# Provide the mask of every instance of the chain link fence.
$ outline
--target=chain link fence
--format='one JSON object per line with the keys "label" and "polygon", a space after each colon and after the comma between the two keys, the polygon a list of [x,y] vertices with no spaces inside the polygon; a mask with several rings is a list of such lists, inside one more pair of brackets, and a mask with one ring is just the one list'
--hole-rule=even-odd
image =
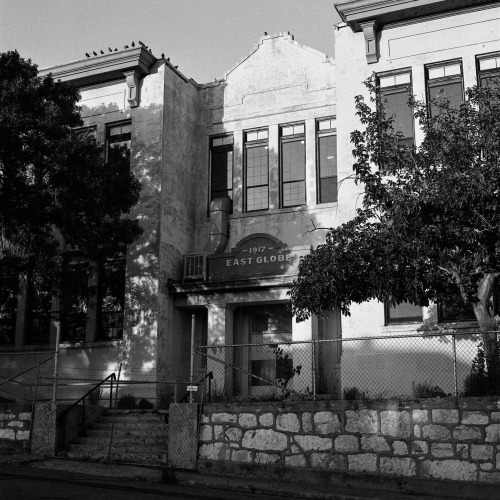
{"label": "chain link fence", "polygon": [[[210,390],[206,390],[206,400],[217,401],[241,401],[281,399],[285,397],[308,399],[386,399],[395,398],[416,399],[432,397],[500,395],[500,378],[490,368],[483,343],[483,334],[472,332],[429,334],[405,334],[388,336],[258,344],[201,346],[194,349],[197,355],[206,359],[206,371],[213,374]],[[493,344],[498,345],[497,333],[493,332]],[[499,365],[498,350],[495,357]]]}

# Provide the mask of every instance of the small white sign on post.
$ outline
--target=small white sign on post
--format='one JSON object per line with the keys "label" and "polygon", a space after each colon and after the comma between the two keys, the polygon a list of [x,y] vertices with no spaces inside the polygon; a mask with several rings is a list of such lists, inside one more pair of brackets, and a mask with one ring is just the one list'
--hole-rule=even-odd
{"label": "small white sign on post", "polygon": [[187,386],[187,391],[190,392],[197,392],[198,390],[198,386],[197,386],[189,385],[191,386]]}

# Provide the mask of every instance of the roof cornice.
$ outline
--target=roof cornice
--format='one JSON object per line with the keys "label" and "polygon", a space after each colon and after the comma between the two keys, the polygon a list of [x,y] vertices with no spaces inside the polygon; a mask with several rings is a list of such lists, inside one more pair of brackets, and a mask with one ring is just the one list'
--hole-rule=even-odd
{"label": "roof cornice", "polygon": [[381,26],[385,24],[413,19],[434,14],[447,12],[485,4],[495,3],[497,0],[349,0],[351,1],[336,2],[335,7],[344,22],[348,24],[354,31],[358,32],[362,31],[361,22],[366,21],[376,21],[377,25]]}
{"label": "roof cornice", "polygon": [[80,87],[117,79],[124,79],[124,73],[133,72],[138,76],[142,76],[149,73],[152,66],[157,60],[144,46],[141,46],[101,55],[56,66],[42,69],[39,73],[41,77],[51,74],[54,79],[64,81]]}

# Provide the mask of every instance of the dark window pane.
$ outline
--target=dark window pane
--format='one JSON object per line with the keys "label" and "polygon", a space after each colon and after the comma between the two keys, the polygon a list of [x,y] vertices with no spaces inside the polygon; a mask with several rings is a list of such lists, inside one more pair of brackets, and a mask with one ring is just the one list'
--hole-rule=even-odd
{"label": "dark window pane", "polygon": [[248,147],[246,150],[246,184],[247,188],[246,195],[247,211],[268,209],[268,148],[266,144],[258,147]]}
{"label": "dark window pane", "polygon": [[62,312],[61,340],[71,342],[85,342],[89,288],[88,289],[89,273],[89,267],[87,262],[81,261],[77,258],[70,258],[65,266],[63,277]]}
{"label": "dark window pane", "polygon": [[386,117],[394,117],[393,125],[395,132],[401,132],[405,138],[413,138],[414,134],[414,120],[412,108],[408,105],[409,93],[407,88],[405,87],[399,89],[383,90],[382,93],[382,103],[386,113]]}
{"label": "dark window pane", "polygon": [[0,273],[0,345],[9,345],[14,344],[15,338],[15,333],[19,284],[19,278],[17,274],[3,269]]}
{"label": "dark window pane", "polygon": [[328,136],[320,136],[318,139],[319,161],[319,202],[322,203],[337,201],[337,142],[335,134]]}
{"label": "dark window pane", "polygon": [[265,210],[269,207],[268,201],[269,197],[268,190],[268,186],[266,185],[247,189],[247,211],[260,210]]}
{"label": "dark window pane", "polygon": [[233,151],[223,150],[220,151],[212,150],[211,155],[211,199],[226,196],[232,197],[232,177],[233,155]]}
{"label": "dark window pane", "polygon": [[107,260],[100,271],[99,276],[99,325],[98,332],[100,340],[109,340],[122,338],[123,334],[123,324],[125,293],[125,256]]}
{"label": "dark window pane", "polygon": [[395,306],[389,306],[386,308],[387,314],[387,323],[398,323],[409,322],[422,321],[422,309],[420,306],[412,304],[408,302],[404,302]]}
{"label": "dark window pane", "polygon": [[306,203],[305,182],[305,139],[300,139],[295,141],[287,142],[282,143],[282,157],[281,161],[282,171],[282,181],[283,185],[282,189],[283,203],[284,207],[300,205]]}
{"label": "dark window pane", "polygon": [[[462,79],[450,81],[434,82],[429,82],[429,100],[438,97],[442,90],[444,97],[450,100],[450,109],[459,109],[460,105],[463,101],[463,88]],[[431,115],[435,117],[439,110],[437,107],[431,105]]]}
{"label": "dark window pane", "polygon": [[26,342],[31,344],[48,343],[50,335],[50,327],[52,300],[52,295],[51,291],[43,288],[29,275],[27,287],[27,301],[25,326],[26,330]]}
{"label": "dark window pane", "polygon": [[466,305],[458,292],[449,294],[439,301],[439,322],[468,321],[475,320],[474,310],[470,304]]}
{"label": "dark window pane", "polygon": [[305,204],[306,200],[305,191],[305,181],[299,182],[293,182],[287,183],[283,185],[283,205],[284,207],[300,205]]}

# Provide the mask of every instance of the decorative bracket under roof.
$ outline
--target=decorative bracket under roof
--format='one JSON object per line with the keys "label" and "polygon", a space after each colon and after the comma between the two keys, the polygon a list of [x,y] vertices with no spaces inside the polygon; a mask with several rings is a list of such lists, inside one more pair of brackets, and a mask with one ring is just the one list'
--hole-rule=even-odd
{"label": "decorative bracket under roof", "polygon": [[123,73],[126,78],[127,88],[128,86],[127,98],[129,105],[131,108],[139,106],[140,95],[139,92],[139,85],[141,73],[137,68],[133,70],[124,72]]}
{"label": "decorative bracket under roof", "polygon": [[364,21],[359,23],[364,35],[365,41],[365,46],[366,56],[368,64],[374,63],[378,62],[378,54],[377,25],[377,20],[370,20],[368,21]]}

